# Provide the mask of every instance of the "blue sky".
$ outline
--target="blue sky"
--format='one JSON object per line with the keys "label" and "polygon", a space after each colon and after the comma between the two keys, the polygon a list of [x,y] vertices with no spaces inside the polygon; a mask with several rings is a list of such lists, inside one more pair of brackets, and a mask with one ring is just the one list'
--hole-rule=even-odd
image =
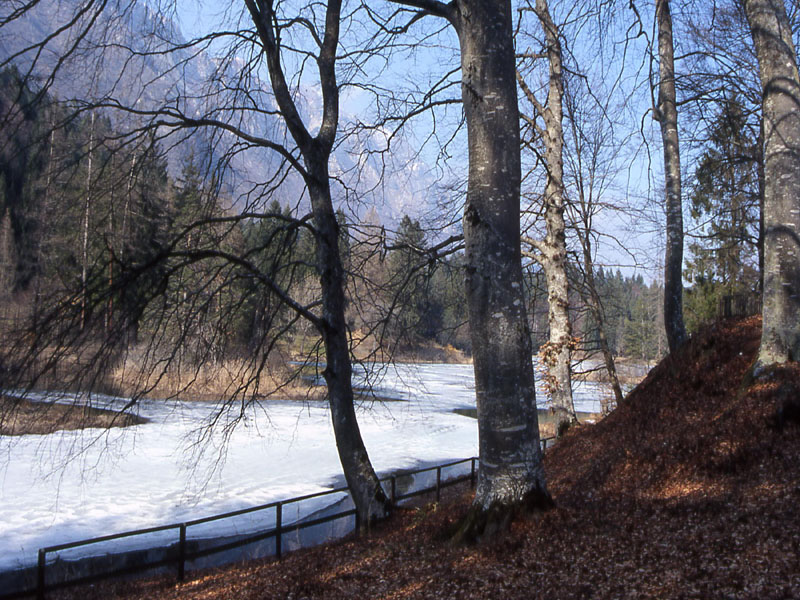
{"label": "blue sky", "polygon": [[[570,47],[572,62],[587,70],[592,70],[603,86],[595,86],[597,94],[608,91],[617,97],[627,96],[626,106],[618,108],[629,123],[616,126],[637,130],[643,123],[648,146],[641,135],[624,132],[619,136],[628,147],[619,157],[620,164],[605,197],[609,204],[644,206],[643,199],[659,195],[661,164],[660,148],[655,141],[652,119],[642,117],[649,108],[649,94],[646,89],[647,56],[643,37],[631,41],[624,56],[620,44],[601,44],[589,27],[575,27],[575,41]],[[398,96],[419,97],[430,84],[458,65],[457,38],[449,28],[444,28],[441,20],[429,17],[413,27],[402,43],[426,39],[415,48],[397,48],[387,62],[376,57],[366,64],[373,71],[360,78],[360,82],[371,90],[348,88],[343,94],[341,106],[343,128],[352,120],[370,121],[375,118],[375,89],[391,90]],[[658,269],[652,270],[660,255],[660,238],[652,231],[659,226],[661,213],[656,209],[637,212],[609,211],[597,223],[608,235],[599,255],[599,261],[629,271],[636,264],[647,269],[646,277],[658,277]],[[432,176],[449,186],[465,177],[467,156],[465,132],[456,133],[460,112],[459,107],[449,107],[447,119],[437,113],[435,135],[432,115],[423,115],[412,120],[402,134],[405,147],[419,150],[422,162],[432,168]],[[187,37],[226,27],[234,27],[244,8],[243,2],[231,4],[201,0],[177,0],[177,11],[181,27]],[[350,23],[342,27],[342,43],[345,50],[351,50],[372,33],[357,23]],[[575,16],[562,11],[574,11],[574,3],[553,3],[555,18],[565,20]],[[308,67],[302,83],[310,87],[316,84],[314,70]],[[437,162],[442,156],[441,145],[454,135],[446,149],[448,161]],[[625,15],[621,20],[608,35],[622,35]],[[448,97],[457,97],[461,90],[457,86],[447,91]],[[621,241],[632,253],[622,250],[613,239]],[[378,8],[389,6],[386,2],[375,2]],[[652,214],[652,222],[648,222],[645,214]],[[524,44],[537,43],[529,39]]]}

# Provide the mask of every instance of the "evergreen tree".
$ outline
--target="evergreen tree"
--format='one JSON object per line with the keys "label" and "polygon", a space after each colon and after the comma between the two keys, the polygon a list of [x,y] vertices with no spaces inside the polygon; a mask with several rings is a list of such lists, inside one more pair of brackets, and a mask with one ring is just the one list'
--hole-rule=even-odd
{"label": "evergreen tree", "polygon": [[695,184],[691,196],[691,216],[698,225],[699,232],[694,243],[689,244],[689,254],[684,275],[692,287],[687,293],[687,320],[690,330],[715,317],[720,296],[747,292],[756,289],[758,284],[758,267],[757,256],[759,211],[756,142],[747,133],[746,120],[741,103],[733,96],[725,99],[709,135],[709,147],[701,158],[695,173]]}
{"label": "evergreen tree", "polygon": [[393,249],[388,261],[393,324],[392,333],[403,345],[411,346],[423,339],[432,339],[441,328],[443,308],[431,291],[431,279],[434,265],[426,262],[427,237],[418,220],[413,220],[406,214],[401,221],[395,239]]}
{"label": "evergreen tree", "polygon": [[[307,240],[301,249],[296,223],[292,219],[290,206],[282,207],[277,199],[273,199],[262,216],[244,223],[243,232],[245,254],[258,270],[287,289],[294,287],[311,270],[304,266],[313,263],[313,240]],[[245,327],[238,335],[246,347],[253,350],[277,328],[288,326],[293,314],[274,293],[264,290],[262,285],[247,275],[242,292],[242,319],[240,324]]]}
{"label": "evergreen tree", "polygon": [[[123,166],[126,183],[123,197],[116,200],[122,207],[116,207],[114,229],[116,233],[118,258],[123,270],[133,270],[154,260],[166,247],[169,235],[170,221],[169,207],[171,190],[165,161],[156,148],[152,147],[141,155],[129,158]],[[124,320],[127,344],[137,342],[139,326],[144,325],[145,309],[152,296],[154,288],[158,288],[166,273],[166,266],[162,264],[143,271],[132,284],[125,287],[116,300],[116,304],[120,306],[119,318]]]}
{"label": "evergreen tree", "polygon": [[437,326],[436,341],[443,345],[451,345],[459,349],[469,351],[470,347],[469,331],[466,310],[464,303],[463,254],[458,254],[440,261],[433,273],[428,289],[432,299],[432,305],[437,307],[436,318],[434,324],[429,325],[433,331]]}

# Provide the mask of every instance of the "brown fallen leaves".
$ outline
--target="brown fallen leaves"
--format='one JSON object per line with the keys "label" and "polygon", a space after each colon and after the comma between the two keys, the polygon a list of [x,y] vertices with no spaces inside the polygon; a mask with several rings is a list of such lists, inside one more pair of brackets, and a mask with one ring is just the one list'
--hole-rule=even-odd
{"label": "brown fallen leaves", "polygon": [[113,582],[70,592],[74,598],[256,599],[349,598],[413,599],[417,598],[800,598],[800,419],[798,413],[800,370],[796,366],[775,370],[767,379],[745,390],[740,385],[758,346],[758,319],[720,323],[694,338],[683,351],[661,363],[618,409],[598,425],[576,427],[545,457],[550,489],[558,506],[548,513],[514,523],[510,532],[491,543],[474,547],[452,547],[445,533],[469,507],[469,491],[460,491],[437,505],[401,509],[391,520],[364,537],[294,553],[280,562],[260,561],[192,574],[192,580],[179,586],[169,579]]}

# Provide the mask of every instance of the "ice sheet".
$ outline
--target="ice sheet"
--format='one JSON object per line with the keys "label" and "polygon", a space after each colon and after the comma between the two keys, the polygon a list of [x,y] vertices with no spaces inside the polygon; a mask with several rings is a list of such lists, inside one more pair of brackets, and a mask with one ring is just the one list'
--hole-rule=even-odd
{"label": "ice sheet", "polygon": [[[137,411],[151,422],[126,429],[62,432],[47,436],[0,437],[0,571],[34,563],[40,547],[124,531],[192,519],[329,489],[342,479],[326,403],[274,401],[244,412],[246,416],[235,428],[229,427],[240,408],[222,417],[210,434],[205,426],[216,405],[205,403],[143,401]],[[369,379],[377,395],[403,401],[361,403],[358,412],[360,428],[373,463],[378,473],[470,457],[477,454],[476,420],[453,413],[453,409],[475,407],[472,365],[388,365],[377,370],[381,377]],[[581,384],[574,390],[577,410],[598,412],[600,385]],[[202,535],[230,535],[250,526],[246,520],[208,524]],[[93,406],[122,407],[127,400],[94,395]],[[541,406],[546,398],[540,389],[537,396]]]}

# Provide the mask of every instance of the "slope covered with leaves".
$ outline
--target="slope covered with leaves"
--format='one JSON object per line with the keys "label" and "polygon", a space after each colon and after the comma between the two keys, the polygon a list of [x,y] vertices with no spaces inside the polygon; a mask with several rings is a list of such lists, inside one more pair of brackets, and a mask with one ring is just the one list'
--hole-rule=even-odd
{"label": "slope covered with leaves", "polygon": [[386,598],[800,598],[800,531],[797,508],[800,501],[800,371],[795,365],[773,371],[765,381],[747,388],[741,385],[757,349],[760,334],[758,319],[718,323],[694,338],[682,352],[665,360],[629,396],[627,402],[599,424],[575,428],[546,455],[546,468],[557,509],[518,520],[509,532],[493,542],[473,547],[452,547],[446,534],[468,507],[468,491],[440,504],[402,510],[370,535],[296,553],[279,562],[253,562],[198,574],[183,586],[167,580],[114,583],[75,592],[75,597],[172,598]]}

